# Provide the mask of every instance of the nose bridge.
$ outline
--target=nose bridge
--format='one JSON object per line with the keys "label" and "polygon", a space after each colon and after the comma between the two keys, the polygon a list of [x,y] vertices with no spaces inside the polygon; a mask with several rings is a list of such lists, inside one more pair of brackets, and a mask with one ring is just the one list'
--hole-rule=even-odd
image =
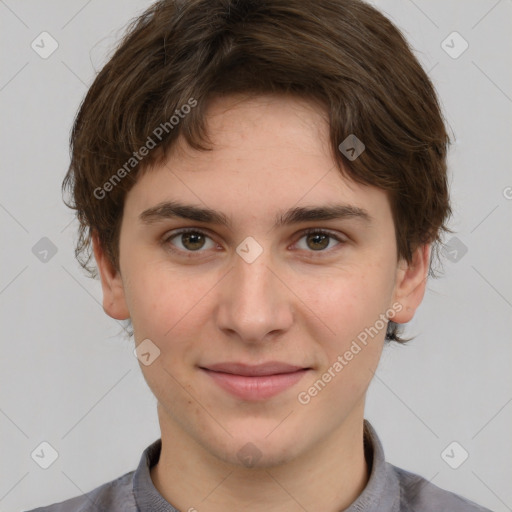
{"label": "nose bridge", "polygon": [[269,251],[262,251],[253,259],[244,257],[244,253],[238,252],[245,247],[241,244],[234,258],[234,266],[224,286],[218,309],[218,325],[220,329],[231,333],[236,332],[241,340],[248,341],[259,341],[264,339],[269,332],[284,330],[289,327],[292,317],[289,304],[282,283],[276,277],[272,268],[272,259]]}

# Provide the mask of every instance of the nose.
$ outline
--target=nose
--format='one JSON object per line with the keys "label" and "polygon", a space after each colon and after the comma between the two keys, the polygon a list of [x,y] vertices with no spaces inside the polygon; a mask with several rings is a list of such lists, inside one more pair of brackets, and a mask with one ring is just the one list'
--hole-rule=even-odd
{"label": "nose", "polygon": [[249,263],[235,253],[234,258],[234,266],[223,281],[221,288],[218,292],[218,302],[216,310],[216,320],[218,327],[225,335],[248,344],[256,344],[277,338],[291,327],[293,320],[293,307],[291,293],[284,283],[283,277],[273,265],[268,251],[264,251],[254,262]]}

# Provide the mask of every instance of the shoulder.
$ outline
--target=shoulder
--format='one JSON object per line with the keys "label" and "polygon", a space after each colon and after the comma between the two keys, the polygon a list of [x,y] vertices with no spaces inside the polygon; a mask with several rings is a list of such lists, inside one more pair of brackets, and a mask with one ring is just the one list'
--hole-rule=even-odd
{"label": "shoulder", "polygon": [[26,512],[90,512],[93,508],[96,510],[107,510],[110,512],[136,512],[137,510],[133,494],[133,480],[134,470],[123,475],[116,479],[101,485],[86,493],[61,502],[33,509]]}
{"label": "shoulder", "polygon": [[440,510],[450,510],[450,512],[491,512],[491,511],[471,501],[456,494],[438,487],[419,475],[410,472],[392,465],[388,464],[397,476],[400,489],[400,511],[429,512],[437,512]]}

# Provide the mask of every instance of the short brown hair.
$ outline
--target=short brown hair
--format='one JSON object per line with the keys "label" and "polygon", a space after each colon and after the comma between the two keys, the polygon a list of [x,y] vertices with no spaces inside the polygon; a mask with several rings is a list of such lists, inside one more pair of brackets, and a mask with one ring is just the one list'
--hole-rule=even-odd
{"label": "short brown hair", "polygon": [[[113,56],[96,77],[78,112],[71,135],[71,163],[63,184],[71,193],[73,202],[65,204],[76,210],[80,233],[74,253],[82,266],[94,278],[97,269],[90,267],[92,234],[96,232],[102,246],[115,268],[119,269],[119,236],[125,196],[136,181],[138,172],[162,161],[180,133],[194,149],[209,150],[209,141],[205,126],[205,111],[212,96],[237,93],[258,94],[290,94],[318,101],[325,107],[329,120],[332,151],[341,173],[357,182],[375,186],[387,192],[394,219],[398,257],[410,262],[413,251],[420,244],[431,243],[436,250],[450,214],[446,161],[449,140],[433,84],[415,57],[401,32],[377,9],[359,0],[170,0],[160,0],[132,22]],[[337,148],[349,135],[354,135],[366,145],[363,153],[352,161]],[[161,127],[155,149],[139,154],[157,128]],[[389,322],[386,339],[400,341],[397,324]],[[183,115],[185,105],[191,105],[191,99],[197,103]],[[179,115],[179,123],[172,123],[171,118]]]}

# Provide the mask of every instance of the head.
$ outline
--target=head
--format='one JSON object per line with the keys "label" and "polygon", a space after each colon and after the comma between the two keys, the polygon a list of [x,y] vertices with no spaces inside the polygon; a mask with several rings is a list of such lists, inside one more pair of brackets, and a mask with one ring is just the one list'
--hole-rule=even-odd
{"label": "head", "polygon": [[[76,254],[83,267],[95,278],[97,272],[90,265],[92,248],[100,271],[106,313],[131,324],[137,344],[148,338],[161,352],[154,364],[141,369],[169,419],[203,446],[217,446],[217,455],[229,453],[230,440],[188,398],[183,388],[202,396],[205,407],[220,410],[225,430],[245,432],[243,440],[258,439],[275,461],[301,448],[300,442],[284,453],[279,435],[264,441],[262,433],[270,431],[290,396],[284,392],[263,405],[259,400],[248,402],[243,417],[230,406],[235,398],[209,386],[203,369],[223,361],[286,361],[306,369],[303,391],[328,372],[329,387],[307,393],[294,402],[300,412],[288,421],[290,432],[296,431],[304,413],[318,418],[307,425],[312,441],[333,432],[361,404],[385,340],[401,341],[399,327],[409,321],[422,300],[427,278],[450,213],[446,169],[448,138],[434,87],[398,29],[375,8],[358,0],[160,1],[133,22],[115,53],[98,75],[81,106],[72,133],[72,161],[63,186],[70,189],[80,225]],[[332,401],[342,402],[339,412],[324,419]],[[337,357],[349,351],[353,354],[343,365]]]}

